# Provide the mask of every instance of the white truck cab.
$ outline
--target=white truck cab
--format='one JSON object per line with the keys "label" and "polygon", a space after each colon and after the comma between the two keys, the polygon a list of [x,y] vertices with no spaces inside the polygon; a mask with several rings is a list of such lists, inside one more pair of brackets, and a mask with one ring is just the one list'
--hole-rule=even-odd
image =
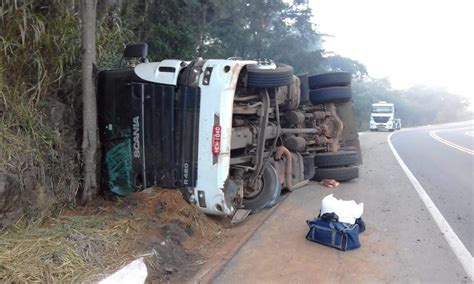
{"label": "white truck cab", "polygon": [[370,118],[370,122],[369,126],[371,131],[376,131],[383,130],[394,131],[397,127],[395,116],[395,108],[393,103],[389,103],[384,101],[382,101],[372,104]]}

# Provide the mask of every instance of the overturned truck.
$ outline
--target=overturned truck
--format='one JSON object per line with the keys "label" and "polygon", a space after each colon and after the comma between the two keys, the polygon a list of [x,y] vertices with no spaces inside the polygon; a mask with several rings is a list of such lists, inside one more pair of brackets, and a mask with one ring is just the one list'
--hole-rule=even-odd
{"label": "overturned truck", "polygon": [[102,71],[98,74],[98,104],[100,137],[102,145],[102,188],[121,195],[151,187],[172,188],[180,189],[187,200],[206,213],[217,215],[231,215],[241,208],[257,212],[276,203],[283,189],[291,191],[306,184],[309,180],[334,179],[342,181],[358,177],[357,164],[361,163],[360,149],[352,113],[351,76],[347,73],[329,73],[311,76],[294,76],[292,67],[267,60],[208,59],[197,58],[191,61],[167,60],[151,63],[147,59],[147,46],[143,44],[126,46],[124,59],[137,58],[141,62],[135,66]]}

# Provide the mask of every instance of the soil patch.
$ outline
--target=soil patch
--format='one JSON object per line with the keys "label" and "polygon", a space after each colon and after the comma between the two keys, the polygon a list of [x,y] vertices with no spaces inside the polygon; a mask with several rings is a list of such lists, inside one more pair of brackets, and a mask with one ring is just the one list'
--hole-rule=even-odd
{"label": "soil patch", "polygon": [[0,232],[0,282],[78,282],[99,280],[138,257],[144,257],[148,268],[148,282],[182,282],[192,277],[207,260],[201,253],[208,246],[215,247],[223,242],[222,237],[229,226],[226,220],[208,217],[184,200],[177,190],[157,189],[138,193],[114,202],[99,200],[90,206],[66,210],[58,218],[48,218],[37,224],[24,224],[20,222],[14,227]]}

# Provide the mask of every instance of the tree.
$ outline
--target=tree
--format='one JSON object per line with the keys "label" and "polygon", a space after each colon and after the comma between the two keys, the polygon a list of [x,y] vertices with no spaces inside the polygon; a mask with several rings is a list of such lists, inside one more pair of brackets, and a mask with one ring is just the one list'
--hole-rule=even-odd
{"label": "tree", "polygon": [[307,72],[312,73],[319,71],[319,67],[322,56],[321,55],[320,37],[310,19],[312,15],[307,2],[302,0],[289,1],[275,0],[258,0],[254,1],[242,0],[207,0],[207,4],[205,32],[206,34],[205,47],[200,49],[203,57],[210,58],[236,56],[249,59],[268,59],[292,65],[297,73]]}
{"label": "tree", "polygon": [[325,57],[324,58],[322,63],[325,71],[330,72],[348,72],[352,74],[356,78],[363,78],[364,76],[368,76],[368,72],[365,66],[361,63],[355,60],[332,53],[328,53],[329,56]]}
{"label": "tree", "polygon": [[82,145],[83,167],[83,190],[79,200],[83,203],[86,203],[92,200],[98,189],[97,175],[98,147],[99,142],[97,130],[97,110],[96,99],[95,80],[96,46],[96,18],[97,0],[81,0],[81,17],[82,27],[81,34],[82,56],[82,91],[83,113],[83,138]]}

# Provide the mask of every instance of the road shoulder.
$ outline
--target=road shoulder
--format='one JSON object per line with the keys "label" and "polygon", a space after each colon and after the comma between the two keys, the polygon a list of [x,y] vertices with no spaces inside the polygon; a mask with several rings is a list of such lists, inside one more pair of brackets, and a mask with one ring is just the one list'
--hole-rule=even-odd
{"label": "road shoulder", "polygon": [[[250,279],[254,282],[385,282],[389,281],[410,282],[462,282],[468,279],[462,268],[420,199],[393,156],[386,141],[388,133],[368,133],[360,137],[365,164],[361,167],[361,176],[358,180],[343,184],[336,189],[328,189],[316,184],[312,184],[291,194],[279,208],[273,213],[230,261],[219,276],[215,279],[215,283],[227,283],[246,282]],[[365,204],[364,218],[368,227],[367,231],[361,235],[362,248],[348,252],[342,252],[304,240],[307,232],[306,220],[316,216],[322,198],[331,193],[340,198],[356,200]]]}

